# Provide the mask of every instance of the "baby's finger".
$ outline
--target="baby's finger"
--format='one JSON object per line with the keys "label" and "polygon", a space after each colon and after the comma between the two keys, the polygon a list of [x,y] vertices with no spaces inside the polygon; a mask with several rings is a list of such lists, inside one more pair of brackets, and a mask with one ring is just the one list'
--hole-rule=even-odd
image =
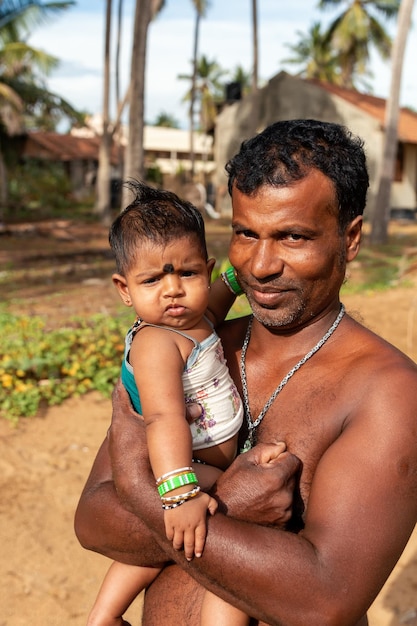
{"label": "baby's finger", "polygon": [[196,557],[201,557],[203,552],[205,543],[206,535],[206,524],[202,524],[197,526],[195,530],[195,544],[194,553]]}
{"label": "baby's finger", "polygon": [[195,535],[193,529],[188,529],[184,534],[184,553],[187,560],[191,561],[194,556],[195,546]]}
{"label": "baby's finger", "polygon": [[184,533],[182,530],[174,529],[172,545],[173,545],[174,549],[179,550],[183,547],[184,539]]}

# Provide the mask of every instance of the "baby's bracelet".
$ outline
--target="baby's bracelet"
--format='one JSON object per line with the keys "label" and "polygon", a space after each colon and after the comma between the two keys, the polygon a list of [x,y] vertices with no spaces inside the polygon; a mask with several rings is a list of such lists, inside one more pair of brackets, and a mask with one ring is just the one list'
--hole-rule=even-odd
{"label": "baby's bracelet", "polygon": [[200,488],[197,484],[193,489],[187,492],[171,496],[161,496],[161,500],[163,504],[170,504],[175,503],[181,500],[187,501],[197,496],[200,491]]}
{"label": "baby's bracelet", "polygon": [[174,475],[160,483],[157,487],[159,495],[162,497],[167,493],[173,490],[186,485],[193,484],[197,484],[198,480],[196,475],[193,471]]}
{"label": "baby's bracelet", "polygon": [[221,273],[221,279],[227,287],[232,294],[236,296],[242,295],[244,293],[237,279],[234,267],[230,266],[225,272]]}
{"label": "baby's bracelet", "polygon": [[174,470],[168,472],[159,477],[156,481],[157,486],[163,482],[168,478],[178,475],[193,471],[193,467],[187,466],[189,467],[184,467]]}
{"label": "baby's bracelet", "polygon": [[186,502],[186,500],[180,500],[178,501],[173,503],[167,504],[162,503],[162,509],[165,510],[171,510],[176,508],[180,506]]}

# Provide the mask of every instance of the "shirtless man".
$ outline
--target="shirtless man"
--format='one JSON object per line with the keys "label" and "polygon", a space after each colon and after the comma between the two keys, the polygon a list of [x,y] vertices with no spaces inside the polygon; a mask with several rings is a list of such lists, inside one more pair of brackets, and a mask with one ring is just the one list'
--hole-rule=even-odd
{"label": "shirtless man", "polygon": [[[143,425],[130,409],[122,390],[117,387],[111,433],[100,451],[83,494],[76,517],[76,529],[82,545],[117,559],[137,564],[139,553],[150,565],[170,559],[177,564],[165,568],[147,592],[143,626],[198,626],[203,586],[254,617],[254,623],[293,626],[365,626],[366,613],[399,558],[417,520],[417,365],[344,312],[338,297],[348,263],[358,256],[368,180],[362,143],[341,126],[310,120],[277,122],[245,144],[227,166],[233,205],[233,231],[229,256],[254,315],[226,323],[220,333],[229,367],[247,406],[247,423],[241,438],[256,447],[239,456],[219,480],[214,494],[219,502],[219,512],[208,520],[207,540],[203,556],[190,562],[165,539],[162,511],[144,451]],[[288,450],[272,468],[256,464],[260,448],[284,440]],[[292,531],[275,527],[288,511],[292,477],[298,472],[299,480],[295,496]]]}

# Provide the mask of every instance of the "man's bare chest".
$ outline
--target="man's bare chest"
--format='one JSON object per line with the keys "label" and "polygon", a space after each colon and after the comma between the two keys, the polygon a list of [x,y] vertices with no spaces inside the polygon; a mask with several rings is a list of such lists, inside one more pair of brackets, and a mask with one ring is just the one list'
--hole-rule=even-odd
{"label": "man's bare chest", "polygon": [[[343,429],[346,416],[350,410],[351,399],[340,375],[335,375],[326,368],[312,366],[296,373],[290,381],[282,388],[260,420],[259,419],[274,388],[272,377],[259,375],[257,384],[253,381],[249,384],[247,397],[250,410],[250,418],[246,417],[246,422],[243,426],[241,441],[247,440],[249,431],[253,430],[254,442],[271,442],[284,441],[289,451],[297,456],[302,461],[302,471],[300,479],[300,488],[305,504],[308,499],[310,485],[318,463],[325,452],[340,435]],[[249,418],[253,424],[260,423],[254,428],[249,428]]]}

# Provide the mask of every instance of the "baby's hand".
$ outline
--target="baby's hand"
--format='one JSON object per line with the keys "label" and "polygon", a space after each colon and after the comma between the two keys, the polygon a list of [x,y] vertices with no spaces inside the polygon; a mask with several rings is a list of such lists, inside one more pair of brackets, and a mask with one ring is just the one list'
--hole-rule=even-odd
{"label": "baby's hand", "polygon": [[206,537],[206,522],[207,510],[212,516],[216,512],[218,505],[216,501],[204,492],[200,492],[197,496],[191,499],[180,506],[164,512],[165,529],[167,538],[171,540],[175,549],[179,550],[184,546],[184,553],[187,560],[192,560],[193,556],[200,557],[203,551]]}
{"label": "baby's hand", "polygon": [[266,467],[271,464],[273,465],[276,460],[279,459],[282,454],[286,452],[286,446],[285,442],[278,442],[276,443],[264,444],[254,447],[255,459],[255,464]]}

